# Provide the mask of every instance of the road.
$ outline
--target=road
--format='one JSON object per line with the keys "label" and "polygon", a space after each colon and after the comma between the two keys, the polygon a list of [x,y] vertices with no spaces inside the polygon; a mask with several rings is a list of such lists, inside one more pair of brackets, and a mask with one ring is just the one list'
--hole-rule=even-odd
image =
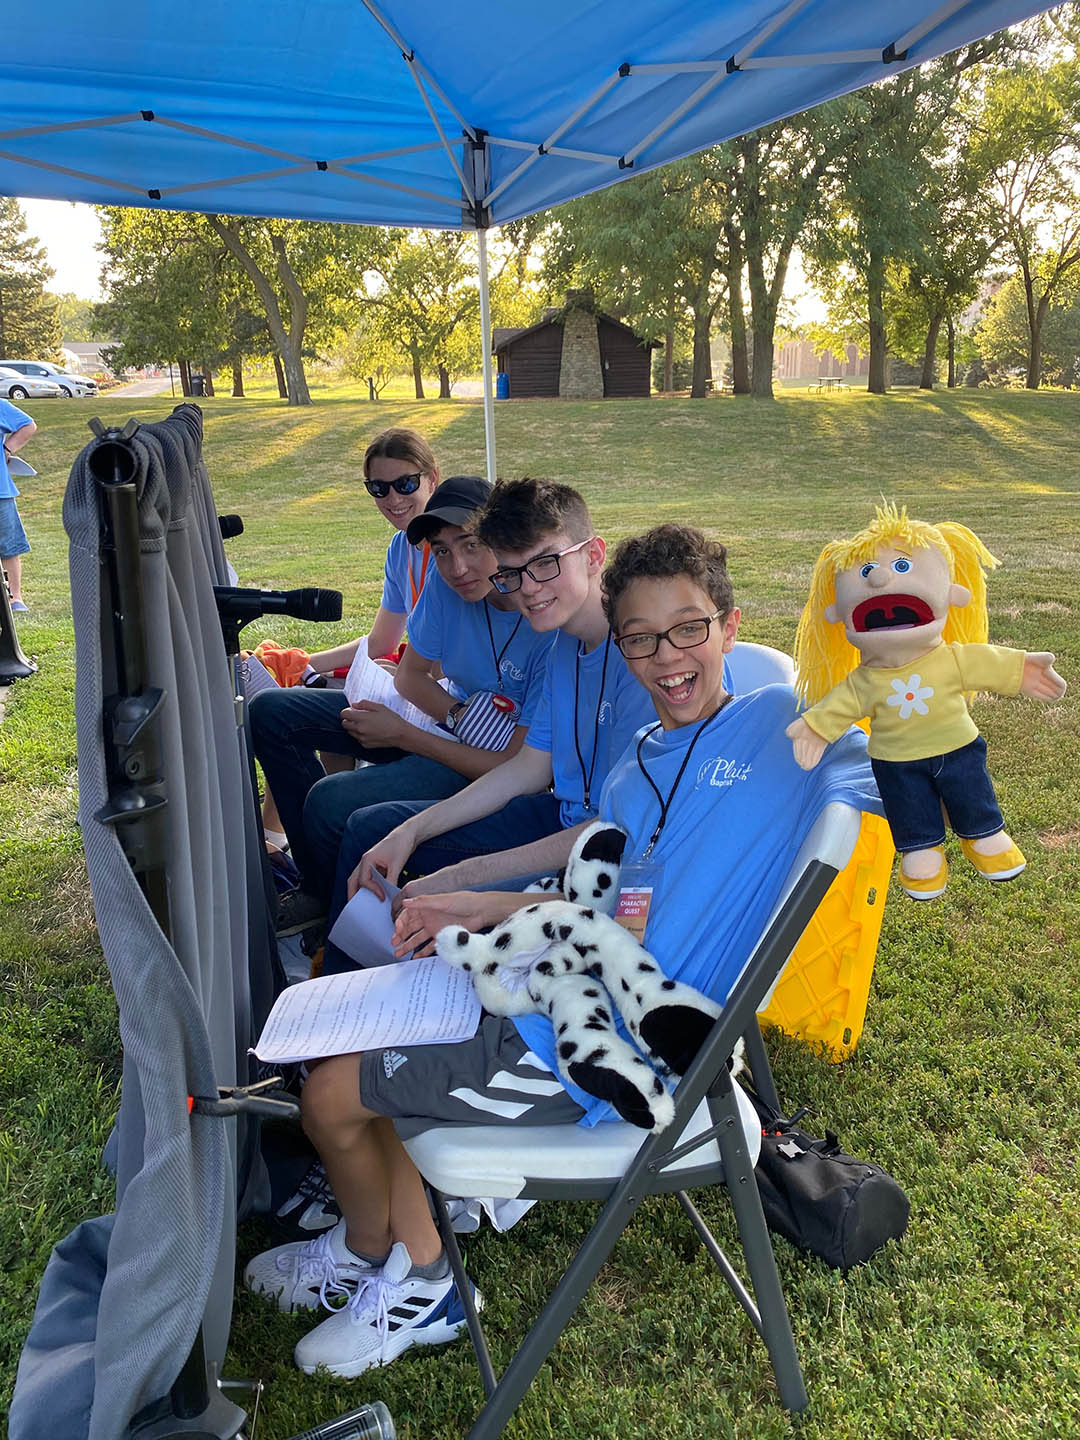
{"label": "road", "polygon": [[[170,381],[167,376],[154,379],[140,380],[108,391],[103,398],[117,398],[128,399],[145,398],[170,392]],[[177,382],[177,398],[181,398],[179,392],[179,383]]]}

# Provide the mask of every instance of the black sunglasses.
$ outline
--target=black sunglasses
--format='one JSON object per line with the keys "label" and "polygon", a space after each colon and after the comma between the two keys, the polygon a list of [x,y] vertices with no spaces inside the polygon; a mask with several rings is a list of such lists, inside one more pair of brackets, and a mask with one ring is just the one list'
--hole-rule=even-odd
{"label": "black sunglasses", "polygon": [[409,495],[415,493],[421,484],[422,473],[411,474],[399,476],[391,481],[364,479],[364,485],[369,494],[375,498],[386,498],[391,488],[401,495]]}

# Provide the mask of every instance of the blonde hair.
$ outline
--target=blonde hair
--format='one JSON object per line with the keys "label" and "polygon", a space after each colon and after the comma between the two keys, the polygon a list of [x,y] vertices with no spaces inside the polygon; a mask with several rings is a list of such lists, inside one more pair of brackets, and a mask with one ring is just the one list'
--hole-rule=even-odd
{"label": "blonde hair", "polygon": [[417,431],[403,427],[393,427],[383,431],[370,442],[365,453],[363,463],[363,475],[368,479],[371,460],[386,457],[415,465],[421,473],[432,474],[437,470],[435,455],[427,441]]}
{"label": "blonde hair", "polygon": [[967,587],[972,598],[968,607],[950,607],[943,633],[944,643],[985,643],[989,634],[984,570],[996,568],[999,562],[969,529],[952,521],[936,525],[909,518],[906,509],[887,502],[876,508],[873,521],[852,538],[830,542],[819,555],[811,579],[810,595],[799,622],[795,640],[796,694],[805,705],[815,704],[860,664],[860,654],[847,638],[843,623],[825,621],[825,610],[836,601],[836,575],[873,558],[881,547],[891,544],[900,549],[936,548],[948,562],[950,582]]}

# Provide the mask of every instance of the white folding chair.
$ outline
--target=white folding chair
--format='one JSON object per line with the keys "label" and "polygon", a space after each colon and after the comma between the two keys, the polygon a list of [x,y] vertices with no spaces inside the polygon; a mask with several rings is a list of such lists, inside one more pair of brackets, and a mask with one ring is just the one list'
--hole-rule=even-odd
{"label": "white folding chair", "polygon": [[[674,1124],[656,1136],[621,1122],[585,1127],[444,1126],[431,1129],[407,1142],[408,1151],[431,1190],[436,1213],[461,1295],[487,1398],[467,1440],[494,1440],[501,1432],[642,1200],[651,1195],[674,1192],[721,1274],[768,1348],[782,1403],[792,1412],[806,1408],[807,1397],[754,1176],[761,1135],[758,1119],[741,1088],[731,1080],[726,1063],[739,1036],[744,1034],[756,1089],[768,1102],[776,1099],[756,1019],[757,1010],[836,874],[847,864],[859,834],[860,812],[835,801],[823,809],[792,865],[774,910],[698,1057],[677,1088]],[[473,1195],[542,1200],[606,1200],[603,1210],[501,1378],[496,1380],[459,1251],[445,1212],[445,1195]],[[724,1183],[730,1195],[754,1296],[746,1288],[685,1191],[691,1187]]]}
{"label": "white folding chair", "polygon": [[728,660],[737,695],[774,683],[793,684],[795,677],[795,666],[791,657],[778,649],[752,642],[736,641]]}

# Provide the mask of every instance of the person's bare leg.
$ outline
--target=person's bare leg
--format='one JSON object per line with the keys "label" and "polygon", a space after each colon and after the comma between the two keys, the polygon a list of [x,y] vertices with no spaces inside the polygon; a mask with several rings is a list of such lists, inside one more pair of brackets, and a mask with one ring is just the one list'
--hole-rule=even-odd
{"label": "person's bare leg", "polygon": [[359,1054],[326,1060],[310,1072],[302,1093],[303,1129],[318,1151],[332,1189],[346,1222],[346,1242],[353,1251],[368,1255],[383,1255],[398,1241],[404,1242],[414,1264],[428,1264],[441,1254],[441,1241],[429,1211],[421,1179],[388,1120],[377,1115],[362,1104],[359,1087]]}
{"label": "person's bare leg", "polygon": [[265,785],[262,809],[262,822],[265,829],[279,834],[283,832],[283,827],[276,803],[270,790],[269,785]]}
{"label": "person's bare leg", "polygon": [[11,601],[21,601],[21,587],[22,555],[9,557],[2,557],[2,568],[7,574]]}
{"label": "person's bare leg", "polygon": [[355,758],[347,755],[341,755],[328,751],[319,751],[319,759],[327,775],[350,771],[355,768]]}

